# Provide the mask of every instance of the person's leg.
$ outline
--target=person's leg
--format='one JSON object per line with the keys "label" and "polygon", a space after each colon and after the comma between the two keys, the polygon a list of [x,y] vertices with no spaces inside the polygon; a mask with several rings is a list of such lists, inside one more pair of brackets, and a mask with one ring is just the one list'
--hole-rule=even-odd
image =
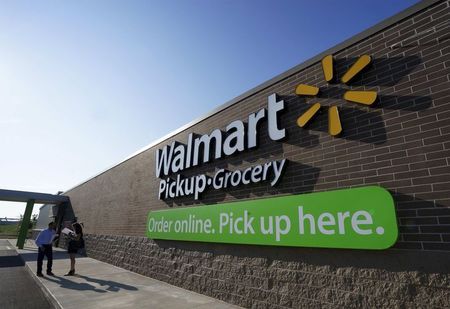
{"label": "person's leg", "polygon": [[46,246],[46,250],[47,264],[47,274],[52,273],[53,254],[52,251],[52,245],[48,245],[50,246]]}
{"label": "person's leg", "polygon": [[69,253],[70,258],[71,262],[71,265],[70,270],[66,276],[71,276],[75,274],[75,254],[73,253]]}
{"label": "person's leg", "polygon": [[70,254],[71,262],[71,271],[75,271],[75,254],[73,253]]}
{"label": "person's leg", "polygon": [[45,253],[44,250],[41,249],[41,247],[38,247],[38,251],[37,268],[37,274],[42,274],[42,266]]}

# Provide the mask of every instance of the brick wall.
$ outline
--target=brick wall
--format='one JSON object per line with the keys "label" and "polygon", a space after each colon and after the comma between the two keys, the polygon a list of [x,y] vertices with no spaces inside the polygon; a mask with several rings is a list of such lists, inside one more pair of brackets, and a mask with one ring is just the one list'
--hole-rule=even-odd
{"label": "brick wall", "polygon": [[[374,63],[348,86],[337,83],[328,84],[324,81],[320,60],[257,92],[77,187],[68,191],[75,214],[85,225],[88,255],[137,272],[246,307],[262,308],[314,306],[450,306],[450,72],[449,1],[440,1],[334,53],[336,74],[340,77],[359,55],[370,54]],[[211,204],[276,195],[286,195],[354,187],[364,185],[381,185],[392,193],[396,206],[400,237],[394,247],[386,251],[342,250],[204,244],[168,241],[153,241],[144,238],[147,213],[151,210],[199,204]],[[155,175],[155,151],[174,140],[185,142],[189,133],[205,134],[216,128],[223,128],[234,119],[246,120],[247,115],[267,106],[267,97],[274,92],[285,100],[286,110],[280,117],[289,137],[283,142],[269,141],[264,123],[260,130],[260,148],[184,171],[186,177],[202,173],[211,173],[218,167],[232,170],[284,157],[290,162],[279,185],[275,188],[263,183],[219,191],[213,190],[204,193],[200,202],[188,197],[165,202],[157,199],[159,181]],[[327,134],[327,113],[320,114],[305,130],[296,126],[296,119],[315,101],[325,106],[338,105],[344,132],[339,138]],[[341,96],[347,88],[377,91],[379,99],[374,107],[365,107],[344,101]],[[295,96],[295,87],[299,82],[321,87],[321,92],[315,99]]]}
{"label": "brick wall", "polygon": [[450,279],[448,273],[443,272],[443,265],[448,265],[448,254],[443,252],[420,252],[397,250],[368,252],[357,250],[301,249],[282,247],[275,249],[267,247],[255,246],[191,243],[178,243],[166,241],[154,241],[144,237],[112,235],[86,235],[86,248],[90,256],[98,259],[162,281],[248,308],[299,308],[374,307],[383,308],[404,307],[409,308],[448,307]]}

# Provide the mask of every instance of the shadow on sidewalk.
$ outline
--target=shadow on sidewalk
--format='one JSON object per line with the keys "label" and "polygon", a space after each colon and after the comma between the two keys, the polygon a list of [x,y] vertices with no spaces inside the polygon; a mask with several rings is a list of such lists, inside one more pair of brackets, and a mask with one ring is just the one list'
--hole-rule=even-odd
{"label": "shadow on sidewalk", "polygon": [[[37,253],[37,248],[29,249],[31,248],[27,248],[25,249],[30,252],[25,253],[21,252],[20,255],[25,262],[36,261],[37,259],[38,251]],[[53,250],[53,260],[69,259],[69,255],[65,251]],[[77,259],[82,258],[84,258],[84,256],[77,255]]]}
{"label": "shadow on sidewalk", "polygon": [[0,268],[19,267],[21,267],[25,265],[26,264],[22,261],[18,255],[8,255],[6,256],[0,256]]}
{"label": "shadow on sidewalk", "polygon": [[82,282],[81,283],[70,280],[60,276],[52,276],[54,277],[45,276],[44,279],[55,283],[60,285],[61,288],[83,291],[91,291],[99,293],[116,292],[120,291],[122,289],[133,291],[139,290],[136,287],[124,284],[109,280],[105,280],[94,278],[89,277],[81,275],[76,275],[70,278],[81,278],[89,282],[97,283],[102,286],[108,286],[105,290],[96,288],[95,286],[88,283]]}
{"label": "shadow on sidewalk", "polygon": [[45,276],[44,279],[55,283],[60,285],[61,288],[71,289],[75,290],[84,291],[91,291],[101,293],[106,293],[107,291],[99,289],[87,283],[80,283],[69,280],[64,278],[65,277],[53,276],[54,277]]}
{"label": "shadow on sidewalk", "polygon": [[124,284],[109,280],[104,280],[90,277],[82,275],[76,275],[77,277],[85,279],[88,282],[96,283],[102,286],[108,286],[106,289],[107,291],[116,292],[120,290],[121,289],[133,291],[137,291],[138,290],[136,287],[125,284]]}

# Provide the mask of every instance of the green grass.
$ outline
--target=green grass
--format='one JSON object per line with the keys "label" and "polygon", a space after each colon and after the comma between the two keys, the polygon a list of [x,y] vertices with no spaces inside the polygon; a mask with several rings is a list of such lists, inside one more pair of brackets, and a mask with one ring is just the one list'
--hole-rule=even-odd
{"label": "green grass", "polygon": [[[0,225],[0,238],[15,238],[18,236],[19,232],[20,225],[18,224],[13,224],[9,225]],[[27,238],[30,238],[32,234],[32,230],[35,226],[37,222],[32,222],[30,226],[30,229],[28,229]]]}
{"label": "green grass", "polygon": [[0,236],[17,236],[19,227],[18,228],[18,224],[12,224],[10,225],[0,225]]}

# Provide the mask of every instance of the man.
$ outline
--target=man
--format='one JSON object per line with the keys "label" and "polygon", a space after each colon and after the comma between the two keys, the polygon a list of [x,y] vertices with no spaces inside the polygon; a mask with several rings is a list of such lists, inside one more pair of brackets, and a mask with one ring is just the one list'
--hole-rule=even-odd
{"label": "man", "polygon": [[57,235],[55,231],[55,225],[53,221],[48,224],[48,228],[40,232],[35,241],[35,242],[38,247],[37,273],[37,276],[43,277],[42,270],[44,256],[48,257],[47,258],[47,275],[54,276],[52,272],[53,253],[52,252],[52,243]]}

